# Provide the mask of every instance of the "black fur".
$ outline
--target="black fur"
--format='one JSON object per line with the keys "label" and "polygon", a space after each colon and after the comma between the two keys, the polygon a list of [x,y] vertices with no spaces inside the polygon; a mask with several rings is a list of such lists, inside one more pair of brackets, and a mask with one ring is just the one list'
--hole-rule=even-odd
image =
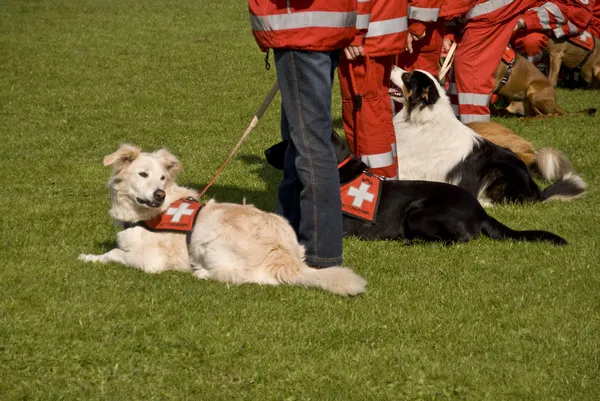
{"label": "black fur", "polygon": [[[352,235],[365,239],[380,239],[436,241],[449,243],[456,242],[466,242],[482,234],[494,239],[507,239],[529,241],[549,241],[557,245],[566,245],[566,240],[552,233],[544,231],[517,231],[510,229],[487,214],[479,202],[464,189],[449,184],[425,181],[410,181],[388,180],[382,182],[382,190],[375,224],[361,221],[345,215],[343,221],[345,235]],[[361,160],[353,159],[339,169],[340,181],[343,185],[368,168]],[[287,142],[280,142],[265,151],[268,163],[279,169],[283,166],[283,155],[287,146]],[[345,143],[335,132],[331,134],[338,163],[344,160],[350,153]]]}
{"label": "black fur", "polygon": [[574,184],[569,180],[561,179],[542,190],[533,179],[531,172],[522,160],[510,150],[499,146],[485,139],[481,138],[467,157],[458,164],[447,174],[446,181],[455,183],[466,190],[474,197],[478,197],[481,189],[487,183],[486,195],[492,203],[509,202],[515,202],[522,203],[527,202],[544,201],[555,195],[573,197],[581,194],[586,190]]}
{"label": "black fur", "polygon": [[408,109],[409,116],[415,108],[423,108],[436,103],[440,96],[437,88],[435,85],[427,75],[420,71],[415,71],[408,74],[403,74],[402,77],[403,84],[405,85],[407,97],[405,104]]}

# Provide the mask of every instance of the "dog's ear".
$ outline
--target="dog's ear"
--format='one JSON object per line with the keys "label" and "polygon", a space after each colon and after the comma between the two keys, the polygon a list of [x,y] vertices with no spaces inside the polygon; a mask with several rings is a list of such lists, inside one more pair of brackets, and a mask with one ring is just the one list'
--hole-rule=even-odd
{"label": "dog's ear", "polygon": [[423,103],[423,104],[428,105],[435,104],[438,100],[440,97],[439,93],[433,82],[431,82],[431,84],[423,89],[420,96]]}
{"label": "dog's ear", "polygon": [[141,152],[141,149],[135,146],[130,145],[126,144],[122,144],[119,149],[115,152],[109,155],[105,156],[103,162],[105,167],[106,166],[114,165],[115,168],[119,168],[119,167],[132,162],[138,157]]}
{"label": "dog's ear", "polygon": [[183,167],[182,165],[175,155],[174,155],[165,148],[159,150],[154,153],[158,158],[162,160],[164,165],[166,169],[172,177],[175,177],[178,173],[183,171]]}

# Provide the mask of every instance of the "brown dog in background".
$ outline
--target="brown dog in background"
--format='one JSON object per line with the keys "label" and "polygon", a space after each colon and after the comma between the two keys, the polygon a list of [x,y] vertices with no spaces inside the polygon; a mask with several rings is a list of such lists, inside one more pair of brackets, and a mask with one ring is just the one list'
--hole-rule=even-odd
{"label": "brown dog in background", "polygon": [[571,164],[562,152],[554,148],[548,147],[544,147],[536,150],[532,144],[508,128],[495,122],[473,122],[466,125],[491,142],[508,149],[514,153],[533,171],[548,181],[555,181],[563,177],[568,174],[574,174],[574,170]]}
{"label": "brown dog in background", "polygon": [[[558,39],[550,37],[545,52],[549,58],[549,68],[548,77],[552,85],[556,86],[561,66],[565,66],[569,69],[575,69],[583,62],[588,55],[588,51],[564,39]],[[595,43],[594,49],[580,69],[579,74],[584,81],[596,88],[600,88],[600,39],[594,37]]]}
{"label": "brown dog in background", "polygon": [[550,81],[536,66],[520,55],[516,53],[516,59],[511,72],[507,81],[504,85],[500,85],[502,80],[508,67],[505,63],[501,61],[496,70],[494,92],[507,99],[511,102],[505,111],[510,114],[514,114],[531,117],[550,116],[581,115],[592,115],[596,112],[595,108],[586,109],[578,112],[572,112],[568,113],[562,110],[557,104],[555,88]]}

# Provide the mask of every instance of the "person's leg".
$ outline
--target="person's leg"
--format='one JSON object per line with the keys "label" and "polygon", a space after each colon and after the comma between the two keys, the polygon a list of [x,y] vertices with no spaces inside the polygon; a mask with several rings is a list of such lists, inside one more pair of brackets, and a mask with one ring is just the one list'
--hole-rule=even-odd
{"label": "person's leg", "polygon": [[296,149],[292,140],[290,140],[289,127],[282,105],[281,112],[281,133],[282,139],[287,141],[288,143],[284,158],[283,177],[279,187],[277,203],[276,213],[286,218],[289,222],[296,233],[298,234],[300,225],[300,193],[302,189],[302,184],[298,175],[295,164],[296,154]]}
{"label": "person's leg", "polygon": [[[295,189],[300,189],[299,198],[299,218],[297,231],[300,243],[306,247],[306,260],[309,265],[320,267],[339,265],[342,261],[342,219],[339,176],[331,138],[332,127],[331,114],[331,102],[333,75],[340,52],[313,52],[286,50],[275,50],[275,57],[277,74],[282,100],[282,108],[291,144],[286,153],[285,166],[291,173],[293,163],[300,185]],[[283,207],[290,185],[283,181],[280,190],[280,210],[293,216],[296,211],[292,208]]]}
{"label": "person's leg", "polygon": [[[344,128],[347,140],[353,153],[369,166],[373,173],[388,178],[397,178],[397,160],[395,156],[396,141],[392,119],[391,100],[388,93],[389,87],[389,77],[394,56],[377,57],[366,60],[362,57],[349,63],[342,55],[338,72],[342,97]],[[362,103],[360,113],[355,113],[353,100],[356,93],[361,93]],[[352,88],[351,72],[352,68],[356,88]]]}
{"label": "person's leg", "polygon": [[[516,19],[515,20],[500,26],[496,25],[486,26],[467,26],[456,50],[454,65],[454,77],[458,99],[458,109],[461,121],[465,123],[477,121],[490,121],[489,101],[494,88],[494,76],[498,65],[501,61],[503,51],[509,42]],[[451,83],[449,93],[454,89]]]}

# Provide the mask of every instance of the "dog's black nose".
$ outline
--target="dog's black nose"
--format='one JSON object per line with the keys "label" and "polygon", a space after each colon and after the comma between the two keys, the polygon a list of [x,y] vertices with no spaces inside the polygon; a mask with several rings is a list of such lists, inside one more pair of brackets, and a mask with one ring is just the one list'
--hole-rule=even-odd
{"label": "dog's black nose", "polygon": [[154,201],[155,200],[160,202],[164,201],[166,195],[165,191],[161,190],[156,190],[153,194]]}

